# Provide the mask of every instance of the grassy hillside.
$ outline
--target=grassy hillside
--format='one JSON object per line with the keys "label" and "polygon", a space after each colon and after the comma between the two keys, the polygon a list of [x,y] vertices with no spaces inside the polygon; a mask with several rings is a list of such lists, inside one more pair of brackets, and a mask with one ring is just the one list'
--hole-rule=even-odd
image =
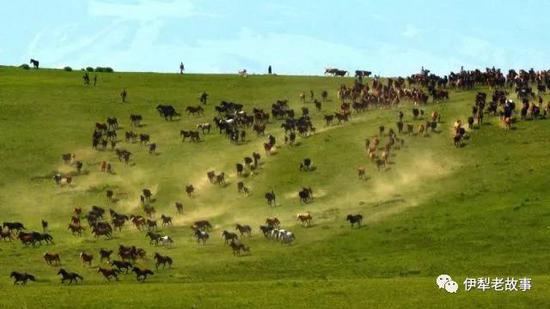
{"label": "grassy hillside", "polygon": [[[542,307],[550,301],[549,226],[550,207],[548,150],[550,129],[547,120],[517,122],[514,130],[506,132],[495,117],[470,135],[465,147],[458,149],[452,145],[452,122],[468,117],[476,92],[491,90],[452,91],[448,102],[423,106],[427,114],[437,110],[442,116],[439,131],[428,136],[404,136],[406,146],[394,152],[388,170],[378,172],[365,153],[364,139],[378,133],[378,126],[395,127],[397,109],[372,110],[354,115],[349,123],[327,127],[322,119],[324,113],[332,113],[340,106],[335,92],[342,82],[351,84],[351,79],[314,77],[199,75],[136,73],[100,73],[97,86],[82,86],[81,72],[0,68],[0,221],[22,221],[29,230],[40,230],[40,219],[47,219],[56,245],[25,247],[18,241],[0,243],[0,306],[5,307],[117,307],[173,308],[178,307],[360,307],[504,307]],[[289,99],[291,107],[300,110],[299,92],[311,90],[318,96],[327,89],[330,99],[319,113],[308,103],[318,133],[301,139],[296,147],[285,146],[280,122],[272,119],[266,130],[279,138],[276,154],[266,157],[262,147],[266,137],[258,137],[249,129],[247,143],[234,146],[214,129],[201,143],[181,142],[178,132],[215,117],[214,106],[224,99],[244,104],[246,112],[257,106],[267,111],[276,99]],[[175,246],[170,249],[151,246],[143,233],[128,224],[110,240],[94,238],[88,229],[82,237],[72,236],[67,228],[74,206],[87,211],[93,204],[128,214],[143,214],[138,197],[145,186],[154,192],[157,219],[162,214],[173,216],[175,225],[161,230],[174,238]],[[99,248],[117,249],[119,244],[134,245],[147,249],[148,259],[137,264],[154,269],[152,257],[156,251],[174,258],[174,268],[159,271],[143,284],[136,283],[134,275],[123,276],[120,282],[108,282],[96,272]],[[93,125],[113,115],[120,121],[119,139],[130,129],[129,114],[142,114],[144,126],[134,131],[151,134],[151,140],[158,144],[158,155],[148,154],[144,146],[122,142],[120,146],[136,154],[128,167],[118,161],[113,151],[92,151],[90,144]],[[533,288],[526,292],[464,292],[462,283],[466,277],[509,277],[532,277]],[[253,237],[242,241],[251,247],[251,254],[235,257],[219,236],[224,229],[232,230],[236,222],[253,225]],[[288,247],[264,238],[256,228],[269,216],[278,216],[283,226],[296,234],[296,242]],[[85,277],[83,285],[61,288],[56,267],[47,266],[41,258],[45,251],[60,253],[63,267]],[[83,175],[76,176],[71,186],[59,187],[50,179],[55,171],[69,172],[75,169],[61,162],[61,153],[73,152],[84,164]],[[256,174],[239,179],[234,166],[255,151],[262,153],[261,167]],[[188,225],[199,219],[209,219],[215,226],[205,247],[197,244]],[[435,278],[445,272],[460,284],[460,291],[454,296],[436,288]],[[30,272],[40,280],[25,287],[13,287],[8,275],[13,270]],[[179,121],[164,121],[154,108],[159,103],[173,104],[183,115]],[[203,117],[185,115],[185,106],[198,105],[201,91],[211,94]],[[226,188],[209,184],[206,178],[207,170],[228,173]],[[300,205],[296,192],[303,186],[312,186],[315,198],[311,204]],[[344,217],[349,213],[363,213],[365,227],[351,230]],[[296,213],[311,211],[314,225],[307,229],[296,223]],[[402,102],[398,109],[405,113],[405,122],[418,124],[426,120],[412,120],[411,102]],[[78,258],[81,251],[95,253],[93,267],[83,266]],[[263,193],[274,189],[278,198],[278,207],[267,207]],[[311,172],[299,172],[299,162],[309,156],[317,169]],[[99,173],[99,161],[112,161],[115,175]],[[242,179],[253,192],[248,198],[237,193],[236,183]],[[107,202],[105,189],[114,189],[119,202]],[[368,180],[359,180],[355,170],[366,165]],[[193,199],[184,194],[187,183],[198,188]],[[128,103],[121,104],[119,94],[123,87],[128,90]],[[176,215],[175,201],[184,203],[184,215]]]}

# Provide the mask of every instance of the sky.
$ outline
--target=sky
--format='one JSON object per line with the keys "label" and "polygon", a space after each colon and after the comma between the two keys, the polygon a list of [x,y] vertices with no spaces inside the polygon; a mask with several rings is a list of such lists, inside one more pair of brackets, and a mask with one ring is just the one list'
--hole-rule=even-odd
{"label": "sky", "polygon": [[422,66],[438,74],[446,74],[452,71],[485,67],[546,69],[550,67],[550,17],[550,1],[466,0],[392,0],[277,0],[273,1],[243,0],[0,0],[0,65],[17,65],[28,62],[31,57],[39,60],[43,67],[61,68],[67,65],[77,69],[89,66],[109,66],[119,71],[177,72],[182,61],[189,73],[235,73],[242,68],[252,73],[265,73],[269,64],[277,74],[322,75],[325,67],[335,67],[351,71],[362,69],[384,76],[406,75],[418,72]]}

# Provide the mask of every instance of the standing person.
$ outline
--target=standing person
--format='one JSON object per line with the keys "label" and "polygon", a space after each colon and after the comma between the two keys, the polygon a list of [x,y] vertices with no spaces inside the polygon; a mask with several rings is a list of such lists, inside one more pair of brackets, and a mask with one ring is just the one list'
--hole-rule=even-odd
{"label": "standing person", "polygon": [[93,81],[94,81],[93,85],[96,86],[97,82],[97,75],[94,75]]}
{"label": "standing person", "polygon": [[268,74],[271,75],[272,73],[272,67],[273,66],[269,65],[268,70]]}
{"label": "standing person", "polygon": [[123,89],[120,95],[121,95],[122,103],[126,102],[127,93],[126,89]]}
{"label": "standing person", "polygon": [[182,61],[180,64],[180,74],[183,74],[184,70],[184,65]]}

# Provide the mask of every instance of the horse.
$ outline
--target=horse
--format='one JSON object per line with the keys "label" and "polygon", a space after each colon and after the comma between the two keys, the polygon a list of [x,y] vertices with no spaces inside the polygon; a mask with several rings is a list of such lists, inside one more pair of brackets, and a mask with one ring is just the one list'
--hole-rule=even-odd
{"label": "horse", "polygon": [[31,58],[30,60],[30,64],[32,64],[34,69],[38,69],[39,67],[39,61]]}
{"label": "horse", "polygon": [[312,217],[310,213],[308,211],[307,213],[303,213],[297,214],[297,221],[299,221],[302,225],[306,226],[310,226],[311,224]]}
{"label": "horse", "polygon": [[20,230],[25,230],[25,228],[23,224],[18,222],[3,222],[2,227],[8,229],[8,231],[13,232],[11,231],[15,230],[18,232],[22,231]]}
{"label": "horse", "polygon": [[159,241],[162,236],[160,234],[149,231],[148,233],[147,231],[146,237],[149,237],[151,246],[154,242],[157,246]]}
{"label": "horse", "polygon": [[71,230],[72,234],[75,235],[82,236],[82,232],[84,231],[84,227],[83,227],[78,223],[79,224],[75,224],[73,221],[72,223],[68,225],[68,229]]}
{"label": "horse", "polygon": [[295,239],[295,237],[293,233],[289,231],[287,231],[281,230],[279,233],[278,238],[281,242],[281,243],[290,245]]}
{"label": "horse", "polygon": [[140,115],[136,114],[131,114],[130,117],[131,122],[132,126],[137,127],[139,127],[141,122],[143,119],[144,118]]}
{"label": "horse", "polygon": [[47,244],[53,244],[53,238],[50,234],[46,233],[31,232],[32,236],[32,237],[41,244],[43,240]]}
{"label": "horse", "polygon": [[170,105],[164,105],[158,104],[160,105],[157,105],[156,109],[159,113],[162,118],[163,116],[166,121],[170,120],[170,122],[173,118],[174,117],[179,117],[180,115],[181,114],[177,113],[174,107]]}
{"label": "horse", "polygon": [[201,123],[197,125],[197,129],[201,129],[202,130],[202,134],[204,135],[206,131],[209,135],[211,128],[211,124],[209,123]]}
{"label": "horse", "polygon": [[35,246],[36,242],[36,240],[31,233],[20,232],[18,235],[18,239],[20,239],[22,243],[26,246],[30,245]]}
{"label": "horse", "polygon": [[248,195],[250,192],[249,188],[245,186],[244,182],[241,181],[237,183],[238,194],[239,193],[241,193],[245,195]]}
{"label": "horse", "polygon": [[365,179],[366,175],[366,168],[364,167],[358,167],[357,170],[358,178],[361,179]]}
{"label": "horse", "polygon": [[69,281],[69,285],[73,283],[73,282],[78,283],[79,280],[82,281],[84,280],[83,277],[76,273],[72,272],[68,272],[64,269],[62,268],[58,271],[57,275],[61,275],[62,277],[61,281],[62,285],[65,281]]}
{"label": "horse", "polygon": [[59,254],[55,253],[45,253],[43,256],[43,257],[45,261],[48,265],[59,265],[60,263],[60,258]]}
{"label": "horse", "polygon": [[239,232],[241,236],[248,235],[250,238],[252,230],[250,226],[248,225],[242,225],[237,223],[235,227]]}
{"label": "horse", "polygon": [[100,257],[100,261],[103,261],[105,259],[108,261],[110,261],[110,257],[113,252],[113,250],[107,250],[102,248],[99,252]]}
{"label": "horse", "polygon": [[269,206],[276,206],[276,196],[273,190],[270,192],[265,193],[265,198]]}
{"label": "horse", "polygon": [[111,261],[110,264],[117,268],[118,272],[122,272],[122,269],[126,269],[125,270],[126,275],[130,269],[134,267],[133,266],[131,263],[125,261],[121,261],[113,260],[115,261]]}
{"label": "horse", "polygon": [[266,236],[266,239],[271,231],[272,229],[273,231],[273,226],[271,225],[260,225],[259,229],[263,234],[265,238]]}
{"label": "horse", "polygon": [[236,240],[238,240],[238,237],[236,233],[230,232],[226,230],[225,229],[222,233],[222,238],[224,238],[226,244],[227,244],[231,241]]}
{"label": "horse", "polygon": [[139,134],[139,140],[141,144],[147,145],[147,144],[150,140],[150,135],[148,134]]}
{"label": "horse", "polygon": [[148,275],[153,275],[155,274],[151,271],[147,269],[141,269],[137,267],[134,266],[132,270],[135,274],[136,272],[136,277],[137,281],[141,281],[142,282],[146,280]]}
{"label": "horse", "polygon": [[88,264],[88,266],[92,266],[91,265],[93,259],[93,255],[85,253],[86,252],[81,252],[80,255],[80,259],[83,264]]}
{"label": "horse", "polygon": [[152,220],[148,219],[146,221],[147,228],[149,231],[156,230],[157,230],[157,224],[156,220]]}
{"label": "horse", "polygon": [[186,112],[191,115],[202,115],[204,111],[204,110],[200,105],[198,106],[190,106],[186,107]]}
{"label": "horse", "polygon": [[353,215],[352,214],[348,214],[346,218],[346,221],[350,222],[352,228],[356,225],[359,227],[361,227],[363,217],[361,214],[357,214]]}
{"label": "horse", "polygon": [[131,215],[130,218],[135,227],[139,230],[141,230],[141,229],[145,223],[146,219],[143,217],[139,215],[137,216]]}
{"label": "horse", "polygon": [[244,168],[243,164],[239,163],[237,163],[236,166],[236,171],[238,176],[241,176],[243,174]]}
{"label": "horse", "polygon": [[183,204],[180,202],[175,202],[175,206],[178,214],[181,214],[179,215],[183,214]]}
{"label": "horse", "polygon": [[378,171],[385,170],[386,166],[386,160],[382,159],[376,159],[375,161],[377,168]]}
{"label": "horse", "polygon": [[233,255],[240,255],[242,250],[243,253],[244,252],[249,252],[250,250],[250,248],[239,242],[237,242],[234,240],[232,240],[229,244],[232,249],[233,253]]}
{"label": "horse", "polygon": [[191,184],[187,185],[186,186],[186,194],[191,197],[195,190],[193,185]]}
{"label": "horse", "polygon": [[115,280],[119,281],[118,274],[119,272],[120,274],[120,271],[116,269],[107,269],[99,267],[98,266],[97,272],[100,273],[109,281],[111,280],[111,277],[115,278]]}
{"label": "horse", "polygon": [[300,201],[300,203],[306,203],[310,202],[313,198],[312,189],[309,187],[303,187],[301,191],[300,190],[298,194]]}
{"label": "horse", "polygon": [[303,161],[303,162],[300,163],[299,168],[300,171],[307,171],[311,170],[312,164],[312,163],[311,159],[307,158],[306,157]]}
{"label": "horse", "polygon": [[108,128],[114,129],[118,129],[118,121],[116,117],[109,117],[108,116],[107,121]]}
{"label": "horse", "polygon": [[202,242],[204,246],[206,242],[209,238],[209,234],[205,231],[203,231],[198,229],[196,230],[195,231],[195,236],[197,240],[197,243],[200,243],[202,240]]}
{"label": "horse", "polygon": [[162,246],[168,247],[172,245],[173,243],[173,239],[170,237],[166,235],[163,236],[159,238],[159,242],[160,242]]}
{"label": "horse", "polygon": [[278,218],[274,217],[269,217],[268,219],[267,217],[265,223],[269,226],[276,228],[278,228],[280,224],[280,222]]}
{"label": "horse", "polygon": [[164,269],[167,263],[168,265],[168,267],[171,268],[173,261],[171,257],[167,256],[163,256],[161,255],[157,252],[154,256],[156,269],[158,270],[158,268],[161,264],[162,265]]}
{"label": "horse", "polygon": [[163,213],[161,216],[162,225],[163,227],[167,226],[171,226],[172,224],[172,217],[168,216],[165,216]]}
{"label": "horse", "polygon": [[27,281],[36,281],[35,275],[34,277],[33,275],[26,273],[22,273],[14,271],[12,273],[11,271],[10,278],[14,278],[14,285],[18,284],[22,285],[26,285]]}

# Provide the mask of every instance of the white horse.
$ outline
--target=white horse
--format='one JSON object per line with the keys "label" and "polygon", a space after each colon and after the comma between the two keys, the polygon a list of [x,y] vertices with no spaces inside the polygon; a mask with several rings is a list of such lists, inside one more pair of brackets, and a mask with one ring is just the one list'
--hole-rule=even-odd
{"label": "white horse", "polygon": [[171,247],[173,245],[173,241],[172,238],[166,235],[159,238],[159,243],[163,246],[167,247]]}
{"label": "white horse", "polygon": [[295,237],[293,233],[289,231],[285,231],[283,235],[280,236],[280,241],[284,244],[288,244],[290,245],[295,239]]}

